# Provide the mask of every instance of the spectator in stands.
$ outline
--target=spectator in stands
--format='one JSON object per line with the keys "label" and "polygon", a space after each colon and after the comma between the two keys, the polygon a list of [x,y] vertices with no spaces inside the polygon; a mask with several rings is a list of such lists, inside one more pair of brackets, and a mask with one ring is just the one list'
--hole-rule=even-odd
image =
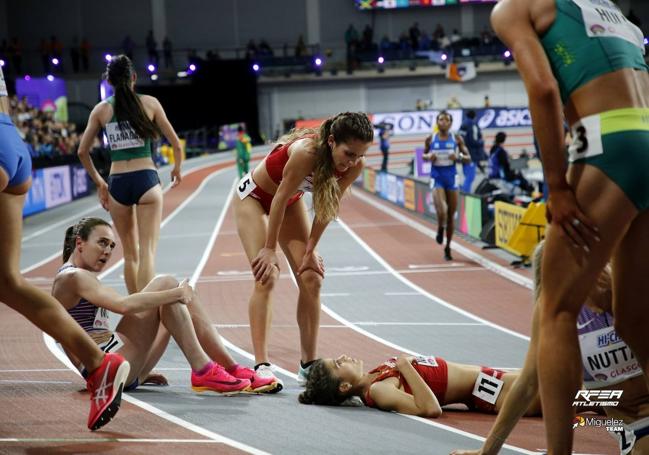
{"label": "spectator in stands", "polygon": [[452,96],[447,103],[447,108],[456,109],[463,107],[461,105],[461,104],[457,98],[458,97]]}
{"label": "spectator in stands", "polygon": [[258,49],[256,43],[254,39],[250,39],[247,44],[246,47],[246,58],[249,59],[253,59],[257,57]]}
{"label": "spectator in stands", "polygon": [[466,193],[470,193],[472,189],[472,185],[475,178],[477,166],[484,174],[484,169],[481,162],[486,158],[484,150],[484,142],[481,130],[476,121],[476,112],[472,109],[467,112],[465,120],[459,129],[459,133],[463,138],[472,160],[468,163],[463,163],[463,167],[464,181],[461,190]]}
{"label": "spectator in stands", "polygon": [[356,46],[359,41],[359,35],[353,24],[350,24],[345,32],[344,38],[346,45],[348,54],[352,45]]}
{"label": "spectator in stands", "polygon": [[503,146],[507,136],[505,132],[500,131],[496,134],[494,144],[490,150],[489,163],[489,178],[501,179],[516,185],[530,194],[534,189],[532,185],[526,180],[520,172],[512,170],[509,159],[509,155]]}
{"label": "spectator in stands", "polygon": [[[163,52],[165,68],[173,68],[173,46],[171,41],[167,35],[163,41]],[[208,57],[209,60],[209,54]]]}
{"label": "spectator in stands", "polygon": [[70,55],[72,66],[73,71],[75,74],[79,72],[80,64],[80,54],[79,41],[78,36],[75,35],[72,40],[72,43],[70,47]]}
{"label": "spectator in stands", "polygon": [[432,42],[430,37],[427,32],[422,32],[419,41],[419,50],[426,51],[431,49]]}
{"label": "spectator in stands", "polygon": [[387,35],[384,35],[380,42],[379,46],[380,48],[380,52],[385,55],[392,47],[392,43]]}
{"label": "spectator in stands", "polygon": [[298,38],[298,40],[295,47],[295,57],[298,58],[307,56],[308,54],[307,48],[302,34],[300,34]]}
{"label": "spectator in stands", "polygon": [[261,39],[260,43],[259,44],[259,52],[261,56],[268,57],[272,57],[273,55],[273,50],[265,39]]}
{"label": "spectator in stands", "polygon": [[91,45],[88,39],[84,37],[81,42],[80,47],[81,61],[84,72],[87,72],[89,69],[89,60],[91,48]]}
{"label": "spectator in stands", "polygon": [[133,55],[136,44],[133,40],[130,35],[126,35],[122,42],[122,50],[123,54],[127,56],[129,59],[133,60]]}
{"label": "spectator in stands", "polygon": [[438,23],[433,33],[433,39],[438,40],[445,36],[445,31],[442,25]]}
{"label": "spectator in stands", "polygon": [[153,30],[149,30],[149,31],[145,39],[145,44],[147,51],[148,58],[148,62],[154,64],[157,68],[159,65],[159,56],[157,48],[157,43],[153,34]]}
{"label": "spectator in stands", "polygon": [[[163,108],[157,99],[151,96],[135,94],[134,88],[137,77],[130,59],[123,54],[112,58],[107,67],[106,78],[114,89],[114,95],[96,105],[91,113],[78,150],[79,158],[97,187],[99,199],[103,207],[109,211],[124,248],[124,276],[129,293],[139,292],[152,280],[155,274],[155,255],[157,247],[162,213],[162,190],[157,172],[151,156],[153,141],[162,133],[173,147],[175,164],[171,172],[172,186],[177,186],[181,180],[182,149],[179,139],[167,118]],[[111,150],[112,163],[108,184],[103,180],[89,156],[90,148],[95,138],[102,128],[106,130],[108,143]]]}
{"label": "spectator in stands", "polygon": [[484,106],[485,108],[489,108],[491,107],[491,103],[490,100],[489,95],[485,95],[484,98]]}
{"label": "spectator in stands", "polygon": [[409,37],[411,42],[411,46],[413,50],[418,50],[420,47],[420,41],[421,31],[420,31],[418,22],[416,22],[410,27],[409,32]]}
{"label": "spectator in stands", "polygon": [[457,43],[458,42],[463,38],[457,29],[454,29],[450,37],[450,43],[453,44]]}
{"label": "spectator in stands", "polygon": [[372,50],[374,48],[373,37],[373,29],[368,23],[364,29],[362,33],[362,37],[361,48],[366,51]]}
{"label": "spectator in stands", "polygon": [[104,354],[93,341],[62,308],[55,299],[28,282],[20,273],[20,260],[23,219],[22,213],[27,193],[31,185],[32,169],[30,156],[9,116],[10,104],[3,74],[0,67],[0,221],[0,294],[0,301],[24,316],[32,323],[61,343],[64,348],[75,355],[86,367],[90,373],[87,384],[91,400],[91,410],[88,421],[88,428],[95,430],[107,423],[115,414],[119,407],[122,387],[129,372],[129,365],[121,356],[114,354]]}

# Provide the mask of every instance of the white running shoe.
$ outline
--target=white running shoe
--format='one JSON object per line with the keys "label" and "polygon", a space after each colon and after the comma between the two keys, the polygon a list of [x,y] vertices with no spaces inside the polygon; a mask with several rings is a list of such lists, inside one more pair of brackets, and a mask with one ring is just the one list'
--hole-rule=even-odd
{"label": "white running shoe", "polygon": [[306,385],[310,371],[311,367],[311,364],[308,368],[303,368],[300,363],[299,368],[297,375],[297,381],[298,385],[302,387],[306,387]]}
{"label": "white running shoe", "polygon": [[256,374],[260,379],[265,380],[272,380],[277,386],[265,392],[271,394],[279,392],[283,389],[283,383],[280,379],[276,377],[273,371],[273,366],[266,362],[262,362],[264,363],[257,364],[254,369]]}

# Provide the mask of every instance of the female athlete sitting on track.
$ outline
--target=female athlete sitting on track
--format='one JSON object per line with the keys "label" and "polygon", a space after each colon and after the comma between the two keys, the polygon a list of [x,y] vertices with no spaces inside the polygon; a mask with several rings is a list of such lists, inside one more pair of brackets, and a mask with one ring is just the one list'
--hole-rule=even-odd
{"label": "female athlete sitting on track", "polygon": [[[584,389],[622,390],[617,407],[602,407],[609,418],[624,420],[625,430],[613,432],[620,445],[621,454],[649,454],[649,438],[642,438],[649,434],[649,392],[637,360],[627,345],[616,333],[612,313],[613,300],[610,268],[606,267],[603,271],[580,312],[577,321],[577,327],[582,358]],[[453,455],[478,455],[497,454],[530,402],[538,399],[538,377],[537,362],[540,308],[537,304],[534,309],[532,335],[525,364],[511,390],[482,448],[478,450],[454,451]],[[533,263],[535,284],[534,297],[538,302],[541,291],[541,267],[543,251],[543,242],[535,250]]]}
{"label": "female athlete sitting on track", "polygon": [[[218,393],[229,394],[245,391],[264,392],[272,381],[264,380],[256,376],[252,370],[238,365],[230,356],[200,303],[197,295],[186,280],[179,284],[172,276],[157,276],[142,291],[123,297],[112,288],[102,285],[96,275],[107,265],[115,245],[115,236],[110,225],[100,218],[84,218],[75,225],[67,229],[64,242],[63,265],[55,277],[52,294],[105,352],[118,352],[130,362],[131,368],[125,387],[126,391],[135,389],[157,363],[167,347],[170,333],[192,367],[191,382],[193,390],[199,392],[210,391]],[[108,310],[123,315],[114,333],[109,330]],[[68,352],[69,357],[82,373],[84,368],[76,357]],[[163,336],[156,336],[162,327],[167,328]]]}
{"label": "female athlete sitting on track", "polygon": [[[373,126],[365,114],[346,112],[327,119],[318,130],[297,130],[280,139],[275,147],[253,171],[243,176],[238,185],[233,201],[238,233],[255,277],[254,290],[249,302],[249,315],[257,375],[275,380],[276,392],[282,389],[282,382],[274,376],[269,362],[267,344],[272,314],[271,293],[280,273],[276,250],[278,242],[286,256],[299,287],[297,318],[300,331],[301,357],[298,382],[305,383],[310,363],[315,359],[319,325],[320,303],[320,289],[324,273],[322,261],[315,249],[326,227],[337,215],[341,197],[360,174],[364,165],[364,156],[373,139]],[[315,217],[310,228],[306,204],[301,199],[305,191],[312,192]]]}
{"label": "female athlete sitting on track", "polygon": [[[305,390],[299,397],[299,401],[304,404],[337,405],[354,396],[359,396],[366,405],[384,410],[425,417],[438,418],[442,413],[442,406],[457,403],[466,404],[471,411],[490,413],[498,412],[519,373],[502,371],[490,368],[449,362],[439,357],[420,357],[402,356],[387,361],[367,373],[363,373],[363,361],[343,355],[335,359],[320,359],[313,363]],[[541,411],[540,402],[537,398],[528,404],[525,415],[532,416],[540,415]]]}

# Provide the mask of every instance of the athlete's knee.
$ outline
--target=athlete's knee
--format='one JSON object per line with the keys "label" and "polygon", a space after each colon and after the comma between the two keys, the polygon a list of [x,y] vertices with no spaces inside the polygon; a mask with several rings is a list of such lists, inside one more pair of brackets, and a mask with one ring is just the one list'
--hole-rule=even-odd
{"label": "athlete's knee", "polygon": [[157,275],[147,286],[147,288],[151,288],[157,290],[166,290],[173,289],[179,286],[179,283],[177,279],[170,275]]}
{"label": "athlete's knee", "polygon": [[263,283],[257,279],[255,282],[255,292],[265,294],[269,294],[274,289],[278,276],[274,273]]}
{"label": "athlete's knee", "polygon": [[322,276],[310,269],[303,272],[300,276],[301,285],[301,289],[305,292],[310,295],[319,295],[322,285],[323,280]]}
{"label": "athlete's knee", "polygon": [[4,301],[7,298],[15,296],[26,284],[26,280],[18,273],[13,271],[7,270],[0,270],[0,300]]}

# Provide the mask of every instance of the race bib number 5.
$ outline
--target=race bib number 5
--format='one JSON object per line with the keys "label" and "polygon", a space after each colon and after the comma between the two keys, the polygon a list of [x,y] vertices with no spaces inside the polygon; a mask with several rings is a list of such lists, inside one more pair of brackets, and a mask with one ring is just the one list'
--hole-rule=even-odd
{"label": "race bib number 5", "polygon": [[473,395],[478,398],[491,404],[495,405],[504,384],[503,381],[495,377],[488,375],[483,372],[480,372],[474,386]]}
{"label": "race bib number 5", "polygon": [[247,173],[247,174],[243,176],[237,184],[237,193],[240,199],[242,200],[246,197],[251,194],[254,189],[256,188],[256,184],[252,178],[251,173]]}

